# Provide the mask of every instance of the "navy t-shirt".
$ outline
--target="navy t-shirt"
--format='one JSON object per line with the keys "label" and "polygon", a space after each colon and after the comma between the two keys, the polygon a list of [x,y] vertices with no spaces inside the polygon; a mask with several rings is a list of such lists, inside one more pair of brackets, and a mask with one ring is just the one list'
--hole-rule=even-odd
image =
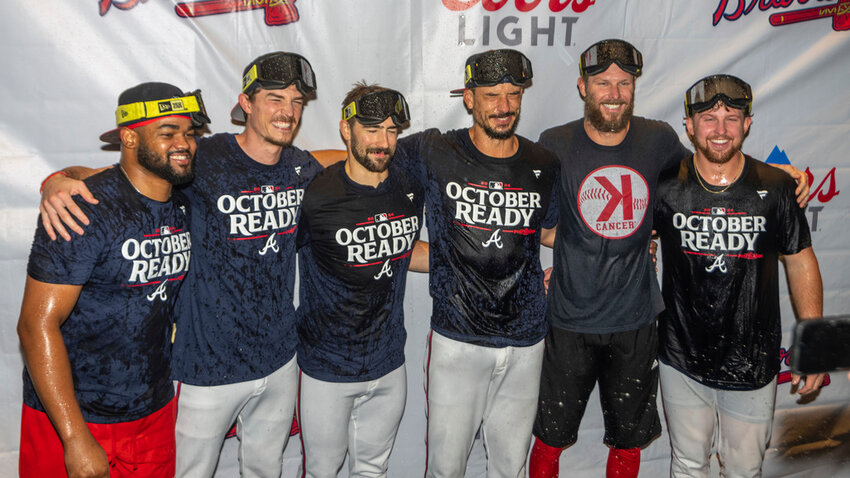
{"label": "navy t-shirt", "polygon": [[455,340],[488,347],[528,346],[539,342],[547,332],[542,271],[539,258],[541,228],[555,227],[557,220],[557,209],[552,191],[559,172],[557,157],[519,135],[518,151],[512,157],[498,158],[485,156],[472,143],[467,128],[441,134],[433,129],[399,140],[399,149],[405,151],[401,164],[418,177],[425,187],[427,225],[430,247],[430,292],[433,299],[432,329]]}
{"label": "navy t-shirt", "polygon": [[554,268],[549,287],[547,316],[552,326],[580,333],[606,333],[635,330],[649,324],[663,308],[649,250],[652,226],[652,209],[658,177],[663,170],[672,166],[690,153],[681,143],[671,127],[663,122],[633,116],[625,139],[617,146],[603,146],[591,141],[584,128],[583,119],[550,129],[541,134],[539,144],[557,154],[561,165],[561,176],[557,188],[560,218],[553,254]]}
{"label": "navy t-shirt", "polygon": [[396,165],[394,158],[387,179],[376,187],[357,184],[349,178],[344,169],[345,163],[337,163],[317,175],[305,192],[298,235],[299,253],[300,305],[297,311],[299,336],[298,363],[303,372],[316,379],[333,382],[373,381],[404,364],[405,337],[403,303],[406,275],[413,246],[420,233],[424,198],[421,186],[410,180],[407,174]]}
{"label": "navy t-shirt", "polygon": [[[191,245],[187,200],[176,190],[168,202],[158,202],[139,194],[117,166],[84,180],[86,185],[101,202],[92,205],[75,197],[77,204],[91,220],[84,235],[73,237],[71,241],[50,241],[39,219],[28,263],[28,275],[37,281],[54,284],[82,285],[79,298],[72,312],[60,328],[70,361],[75,393],[85,420],[94,423],[113,423],[137,420],[157,411],[173,398],[173,388],[170,376],[170,336],[174,302],[190,263]],[[24,404],[43,411],[29,375],[24,371]]]}
{"label": "navy t-shirt", "polygon": [[245,154],[232,134],[219,134],[199,140],[195,163],[195,179],[185,190],[193,211],[191,229],[196,245],[192,268],[186,279],[186,290],[177,303],[177,326],[173,367],[174,378],[185,383],[202,386],[219,385],[257,379],[268,375],[293,358],[297,342],[293,298],[295,271],[295,238],[304,188],[322,167],[309,153],[293,147],[284,148],[279,161],[272,166],[258,163]]}
{"label": "navy t-shirt", "polygon": [[767,385],[778,374],[781,333],[778,280],[778,254],[796,254],[812,244],[804,209],[797,206],[794,180],[783,171],[746,156],[745,165],[738,180],[727,187],[702,186],[694,170],[692,157],[682,161],[680,165],[664,173],[659,183],[655,214],[655,224],[661,238],[663,263],[663,295],[667,308],[659,317],[659,355],[661,360],[704,385],[731,390],[753,390]]}

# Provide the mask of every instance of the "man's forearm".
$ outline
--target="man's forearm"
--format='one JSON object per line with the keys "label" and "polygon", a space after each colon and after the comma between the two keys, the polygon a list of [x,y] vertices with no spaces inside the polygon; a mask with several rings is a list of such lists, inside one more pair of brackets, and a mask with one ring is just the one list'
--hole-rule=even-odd
{"label": "man's forearm", "polygon": [[788,277],[789,289],[794,307],[799,319],[819,318],[823,312],[823,297],[822,280],[817,259],[811,247],[796,254],[784,257],[786,273]]}

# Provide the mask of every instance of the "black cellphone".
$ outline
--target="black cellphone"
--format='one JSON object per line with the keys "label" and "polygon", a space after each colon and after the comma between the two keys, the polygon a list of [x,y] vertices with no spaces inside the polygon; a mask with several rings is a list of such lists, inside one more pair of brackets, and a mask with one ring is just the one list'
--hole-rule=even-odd
{"label": "black cellphone", "polygon": [[808,374],[823,373],[841,369],[850,368],[850,315],[827,317],[816,320],[800,320],[795,327],[791,355],[791,369],[796,374]]}

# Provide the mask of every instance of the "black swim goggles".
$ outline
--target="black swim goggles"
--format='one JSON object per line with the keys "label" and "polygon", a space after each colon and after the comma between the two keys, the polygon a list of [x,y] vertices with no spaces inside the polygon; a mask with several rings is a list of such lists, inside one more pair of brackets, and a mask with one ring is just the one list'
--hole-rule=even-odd
{"label": "black swim goggles", "polygon": [[595,75],[606,71],[612,63],[616,63],[620,69],[636,77],[640,76],[643,64],[641,53],[632,45],[625,41],[617,39],[606,39],[593,44],[581,54],[579,66],[582,77]]}
{"label": "black swim goggles", "polygon": [[533,73],[530,60],[523,54],[513,49],[497,49],[473,55],[467,59],[465,68],[464,87],[469,88],[481,86],[494,86],[507,81],[516,86],[526,86],[527,82],[532,79]]}
{"label": "black swim goggles", "polygon": [[242,92],[246,94],[255,89],[261,87],[265,89],[283,89],[294,83],[303,96],[314,92],[316,88],[315,75],[309,62],[302,55],[284,52],[273,52],[259,57],[250,63],[243,73]]}
{"label": "black swim goggles", "polygon": [[396,126],[401,126],[410,121],[410,117],[408,105],[402,94],[394,90],[383,90],[365,94],[351,102],[342,109],[342,120],[348,120],[355,117],[362,125],[378,125],[390,117]]}
{"label": "black swim goggles", "polygon": [[684,101],[685,113],[687,117],[691,117],[696,113],[707,111],[713,107],[718,101],[722,101],[727,107],[744,110],[745,116],[751,116],[753,96],[751,86],[739,78],[731,75],[719,74],[706,77],[698,81],[687,90]]}

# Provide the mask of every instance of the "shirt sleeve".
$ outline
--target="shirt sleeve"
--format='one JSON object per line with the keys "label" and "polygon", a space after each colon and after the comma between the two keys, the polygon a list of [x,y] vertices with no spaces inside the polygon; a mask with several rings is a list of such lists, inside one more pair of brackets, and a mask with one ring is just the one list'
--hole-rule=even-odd
{"label": "shirt sleeve", "polygon": [[71,231],[72,237],[71,241],[66,241],[60,237],[55,242],[49,238],[42,224],[40,215],[31,250],[27,270],[29,276],[36,280],[43,282],[57,284],[82,285],[88,281],[105,247],[103,236],[99,226],[103,221],[88,204],[75,198],[77,204],[91,220],[90,225],[84,226],[85,234],[81,236]]}
{"label": "shirt sleeve", "polygon": [[780,252],[785,255],[795,254],[811,246],[811,238],[809,225],[805,214],[805,210],[797,204],[794,192],[796,187],[792,178],[782,173],[784,177],[780,185],[781,194],[776,212],[777,214],[778,234],[779,242],[778,247]]}

